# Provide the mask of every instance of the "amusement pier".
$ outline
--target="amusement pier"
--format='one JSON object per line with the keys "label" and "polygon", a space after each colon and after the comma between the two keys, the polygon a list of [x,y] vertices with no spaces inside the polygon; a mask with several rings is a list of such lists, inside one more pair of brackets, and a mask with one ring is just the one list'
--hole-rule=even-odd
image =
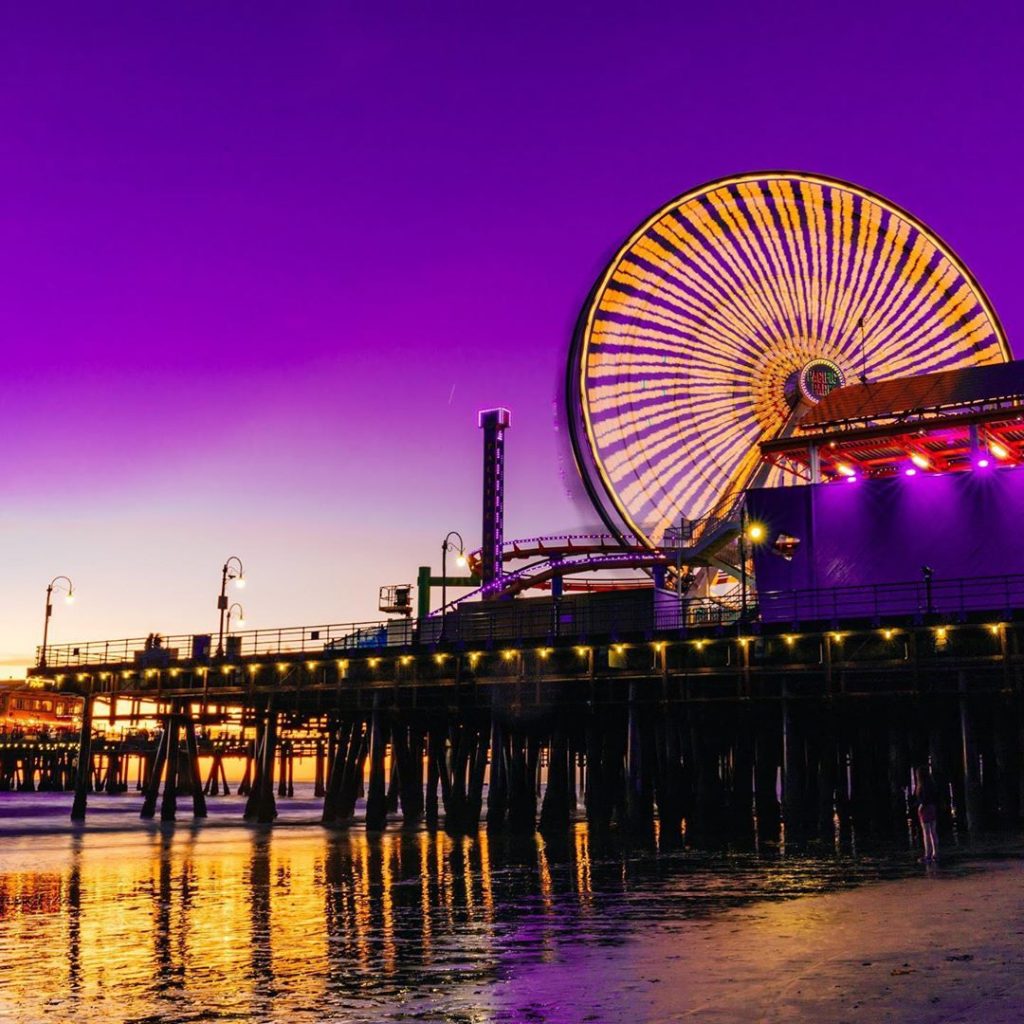
{"label": "amusement pier", "polygon": [[583,814],[594,831],[613,829],[664,848],[753,831],[760,838],[907,835],[916,775],[927,765],[938,782],[940,827],[973,831],[1020,823],[1024,800],[1021,632],[1024,628],[1024,559],[1017,544],[1024,494],[1024,374],[981,287],[944,243],[909,213],[854,185],[822,177],[781,172],[743,175],[710,183],[667,203],[626,239],[590,293],[569,346],[563,410],[581,481],[602,525],[592,533],[505,540],[505,462],[515,456],[511,413],[502,407],[481,412],[482,511],[478,546],[451,532],[442,542],[439,565],[424,565],[409,583],[380,588],[380,621],[239,631],[231,628],[230,587],[245,576],[240,560],[224,562],[217,632],[41,645],[25,688],[7,701],[63,702],[76,730],[17,729],[0,738],[0,787],[74,790],[72,819],[89,824],[89,794],[134,792],[141,818],[205,817],[209,802],[229,794],[228,766],[248,820],[269,824],[293,792],[296,760],[310,759],[325,826],[426,826],[462,836],[486,829],[555,835]]}

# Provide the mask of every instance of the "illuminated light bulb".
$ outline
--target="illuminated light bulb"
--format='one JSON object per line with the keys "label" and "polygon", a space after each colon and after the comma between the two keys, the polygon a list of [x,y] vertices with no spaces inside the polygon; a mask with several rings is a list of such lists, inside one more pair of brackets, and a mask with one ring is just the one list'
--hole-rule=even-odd
{"label": "illuminated light bulb", "polygon": [[847,483],[853,484],[857,482],[857,475],[850,475],[845,478]]}
{"label": "illuminated light bulb", "polygon": [[944,627],[938,627],[935,631],[936,638],[939,640],[945,640],[947,636],[947,629]]}
{"label": "illuminated light bulb", "polygon": [[916,475],[917,471],[914,467],[909,467],[904,470],[906,476],[911,477]]}
{"label": "illuminated light bulb", "polygon": [[892,629],[884,629],[883,632],[884,637],[886,640],[890,640],[893,638],[894,632]]}
{"label": "illuminated light bulb", "polygon": [[540,648],[537,652],[538,656],[542,659],[546,659],[549,655],[549,650],[546,648]]}
{"label": "illuminated light bulb", "polygon": [[1003,445],[994,441],[989,444],[989,452],[998,459],[1003,460],[1007,459],[1010,454],[1009,450]]}
{"label": "illuminated light bulb", "polygon": [[793,646],[795,642],[795,636],[787,635],[783,638],[788,646]]}
{"label": "illuminated light bulb", "polygon": [[506,650],[501,653],[505,661],[512,661],[515,656],[516,652],[512,650]]}
{"label": "illuminated light bulb", "polygon": [[910,456],[911,460],[914,464],[916,466],[921,469],[927,469],[930,464],[929,460],[924,456],[914,451]]}
{"label": "illuminated light bulb", "polygon": [[857,474],[851,466],[843,463],[839,463],[836,468],[840,474],[848,478],[853,477]]}
{"label": "illuminated light bulb", "polygon": [[841,643],[843,639],[843,635],[840,633],[832,633],[832,639],[837,643]]}
{"label": "illuminated light bulb", "polygon": [[239,616],[237,620],[237,624],[240,626],[244,626],[246,622],[246,621],[245,617]]}
{"label": "illuminated light bulb", "polygon": [[460,551],[456,559],[456,562],[459,567],[465,567],[467,564],[467,560],[466,555]]}
{"label": "illuminated light bulb", "polygon": [[748,539],[754,542],[758,542],[764,539],[765,535],[765,529],[763,525],[758,523],[753,523],[748,527],[747,534]]}
{"label": "illuminated light bulb", "polygon": [[988,458],[980,458],[976,463],[979,468],[987,468],[990,464]]}
{"label": "illuminated light bulb", "polygon": [[244,589],[246,582],[244,576],[239,575],[235,580],[235,584],[236,588],[240,589]]}
{"label": "illuminated light bulb", "polygon": [[1001,628],[1001,624],[993,624],[988,627],[990,632],[994,635],[998,635]]}

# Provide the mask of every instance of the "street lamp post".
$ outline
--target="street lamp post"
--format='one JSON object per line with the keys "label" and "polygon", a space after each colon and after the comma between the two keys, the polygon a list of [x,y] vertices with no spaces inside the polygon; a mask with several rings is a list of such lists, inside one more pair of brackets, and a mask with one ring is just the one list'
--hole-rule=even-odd
{"label": "street lamp post", "polygon": [[46,601],[43,638],[39,663],[39,667],[43,668],[47,665],[46,655],[48,639],[48,631],[49,621],[52,614],[52,594],[55,589],[59,590],[64,588],[58,585],[63,581],[66,586],[65,602],[70,603],[74,602],[74,588],[71,579],[64,575],[58,575],[52,579],[46,589]]}
{"label": "street lamp post", "polygon": [[[441,582],[442,592],[441,626],[439,640],[445,640],[447,575],[446,564],[446,557],[449,550],[458,551],[457,564],[461,567],[466,566],[465,547],[461,534],[456,531],[450,531],[446,536],[442,544],[442,578]],[[457,545],[453,539],[457,538]]]}
{"label": "street lamp post", "polygon": [[244,571],[241,560],[236,556],[230,556],[224,564],[222,571],[222,583],[217,605],[220,613],[219,637],[218,641],[217,656],[221,658],[224,654],[225,617],[229,606],[226,591],[228,580],[235,580],[236,587],[241,588],[245,585]]}
{"label": "street lamp post", "polygon": [[231,641],[232,635],[232,616],[237,612],[236,621],[239,626],[245,626],[244,610],[239,602],[234,602],[227,608],[226,617],[227,653],[236,655],[240,653],[240,647],[233,649]]}
{"label": "street lamp post", "polygon": [[740,622],[741,626],[746,622],[747,614],[747,570],[746,537],[747,524],[746,509],[745,505],[741,505],[740,514],[739,553],[741,577],[741,601]]}
{"label": "street lamp post", "polygon": [[746,622],[748,611],[748,552],[747,543],[756,546],[765,540],[766,528],[761,522],[750,522],[744,502],[740,510],[740,521],[739,552],[741,564],[741,606],[740,623]]}
{"label": "street lamp post", "polygon": [[226,631],[229,636],[231,633],[231,620],[233,614],[237,608],[237,625],[242,626],[245,624],[244,611],[240,603],[236,602],[231,604],[227,610],[226,618],[227,622]]}

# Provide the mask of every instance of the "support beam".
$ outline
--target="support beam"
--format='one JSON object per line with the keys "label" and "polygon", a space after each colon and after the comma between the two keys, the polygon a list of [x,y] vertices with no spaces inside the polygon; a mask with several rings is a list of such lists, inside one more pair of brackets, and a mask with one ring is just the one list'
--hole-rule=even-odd
{"label": "support beam", "polygon": [[140,813],[140,819],[153,819],[162,776],[167,757],[169,738],[169,726],[170,716],[166,716],[156,751],[153,757],[148,779],[144,791],[143,803]]}
{"label": "support beam", "polygon": [[503,720],[497,712],[492,712],[490,746],[490,775],[489,780],[486,823],[489,831],[501,830],[505,824],[507,809],[508,783],[507,744]]}
{"label": "support beam", "polygon": [[83,698],[82,721],[79,742],[78,758],[75,775],[75,790],[71,816],[71,821],[80,822],[85,821],[89,785],[91,762],[91,740],[94,697],[90,694]]}
{"label": "support beam", "polygon": [[[191,777],[192,786],[193,818],[205,818],[207,814],[207,807],[201,784],[198,750],[194,720],[190,708],[186,707],[184,718],[186,741],[187,760]],[[214,766],[215,771],[218,762],[215,757]]]}
{"label": "support beam", "polygon": [[385,769],[385,759],[387,740],[386,726],[380,704],[380,693],[374,694],[374,705],[371,718],[370,733],[370,772],[366,804],[365,824],[367,831],[382,831],[386,828],[387,812],[387,783]]}
{"label": "support beam", "polygon": [[176,817],[176,812],[180,755],[180,720],[176,701],[172,706],[172,712],[168,717],[168,731],[167,764],[166,777],[161,804],[160,817],[162,821],[174,821]]}

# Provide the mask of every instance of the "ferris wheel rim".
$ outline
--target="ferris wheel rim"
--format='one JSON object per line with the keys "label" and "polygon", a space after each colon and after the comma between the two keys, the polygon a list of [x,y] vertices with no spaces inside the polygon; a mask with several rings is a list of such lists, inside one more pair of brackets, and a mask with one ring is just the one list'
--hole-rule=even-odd
{"label": "ferris wheel rim", "polygon": [[[971,288],[992,329],[1003,361],[1011,361],[1013,357],[1001,319],[978,278],[938,232],[905,208],[874,191],[845,179],[813,171],[771,169],[749,171],[717,177],[686,190],[664,203],[641,221],[617,247],[588,293],[575,324],[569,349],[566,383],[567,416],[571,445],[578,472],[589,498],[605,525],[625,544],[629,534],[654,551],[658,546],[625,506],[607,472],[596,446],[587,393],[586,359],[590,337],[599,302],[621,262],[643,236],[673,209],[723,186],[774,180],[804,182],[847,191],[876,205],[919,231],[957,271]],[[733,495],[725,494],[710,507],[716,507]],[[595,480],[588,467],[593,467],[599,479]]]}

